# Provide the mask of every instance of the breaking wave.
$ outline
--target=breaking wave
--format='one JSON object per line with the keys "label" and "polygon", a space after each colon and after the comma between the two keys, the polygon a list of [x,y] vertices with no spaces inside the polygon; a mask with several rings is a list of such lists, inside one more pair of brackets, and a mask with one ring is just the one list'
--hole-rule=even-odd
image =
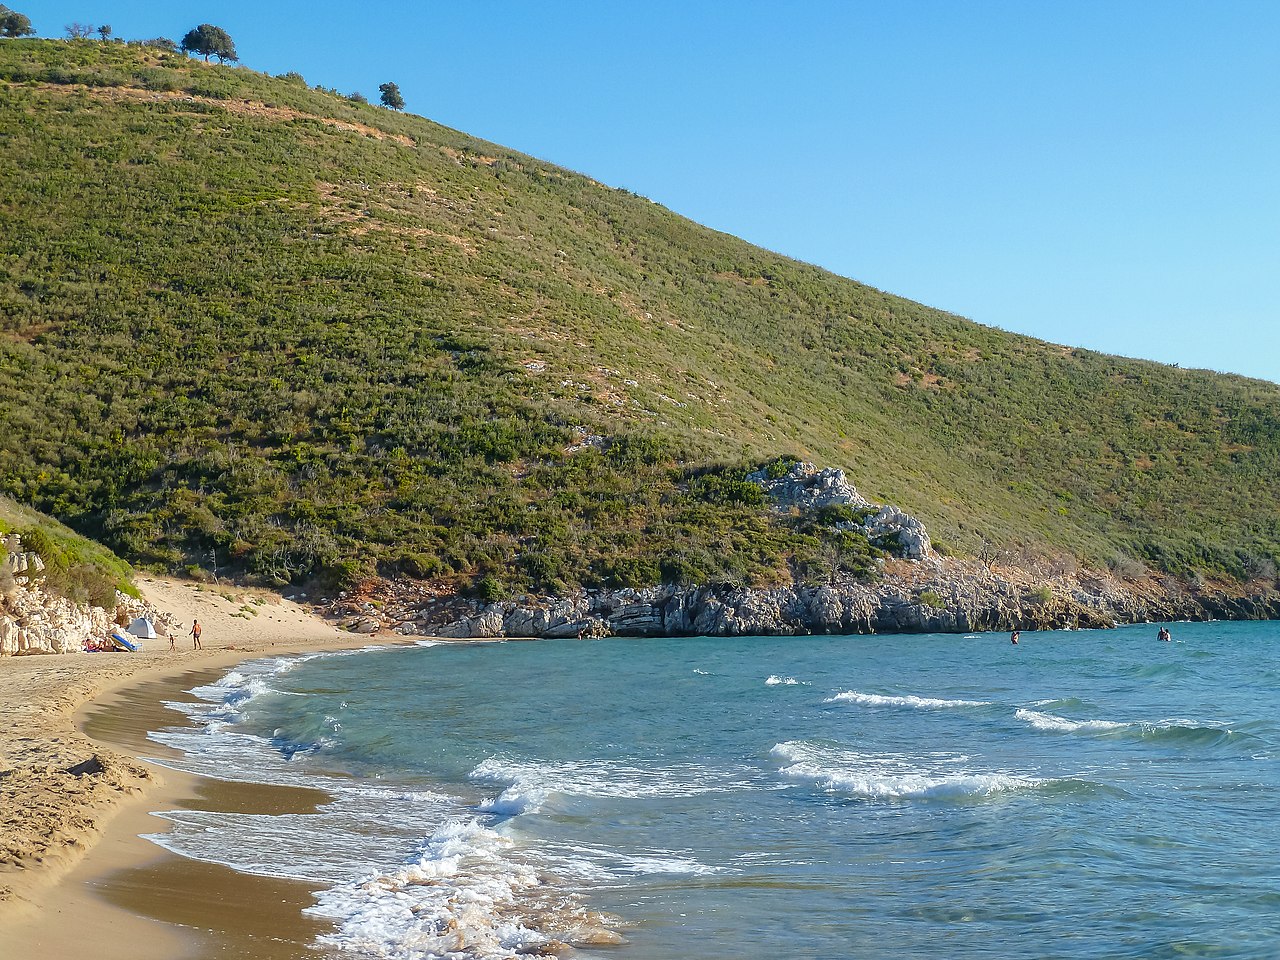
{"label": "breaking wave", "polygon": [[1036,788],[1051,782],[1044,779],[997,771],[988,772],[957,769],[967,758],[942,754],[925,758],[867,754],[832,746],[803,741],[790,741],[775,745],[770,754],[783,764],[779,772],[786,778],[812,783],[824,789],[865,799],[888,800],[936,799],[941,800],[979,799],[1006,792]]}
{"label": "breaking wave", "polygon": [[897,696],[862,693],[857,691],[845,691],[829,698],[823,702],[832,703],[841,702],[867,706],[899,706],[920,709],[939,709],[981,707],[990,706],[991,702],[959,699],[944,699],[928,698],[911,695]]}

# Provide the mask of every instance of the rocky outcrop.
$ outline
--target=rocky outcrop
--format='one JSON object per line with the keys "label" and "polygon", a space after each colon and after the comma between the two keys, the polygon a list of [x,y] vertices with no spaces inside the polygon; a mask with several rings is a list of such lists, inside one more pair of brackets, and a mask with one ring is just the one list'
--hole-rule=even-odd
{"label": "rocky outcrop", "polygon": [[401,609],[404,619],[383,618],[383,625],[399,633],[454,638],[638,636],[856,634],[1096,628],[1131,622],[1280,617],[1280,595],[1231,596],[1221,592],[1196,595],[1148,582],[1130,585],[1111,576],[1087,571],[1058,575],[1013,567],[995,567],[973,560],[937,559],[928,563],[890,562],[880,582],[869,584],[847,579],[827,583],[754,589],[734,586],[659,587],[581,592],[567,597],[524,596],[491,604],[457,598],[439,599],[415,611]]}
{"label": "rocky outcrop", "polygon": [[846,506],[863,515],[861,521],[843,522],[837,526],[863,532],[873,544],[887,548],[896,555],[915,560],[931,559],[934,554],[929,536],[922,522],[895,506],[873,504],[864,498],[848,480],[843,470],[835,468],[817,468],[814,464],[802,461],[796,463],[784,474],[772,476],[769,467],[749,474],[747,480],[759,485],[779,509],[785,510],[816,511],[829,506]]}
{"label": "rocky outcrop", "polygon": [[44,571],[45,564],[38,554],[34,552],[21,550],[21,542],[17,535],[9,537],[6,545],[13,544],[15,549],[7,551],[4,560],[4,567],[12,576],[23,575],[35,575]]}
{"label": "rocky outcrop", "polygon": [[872,543],[882,543],[891,542],[895,544],[894,552],[908,559],[917,560],[931,559],[935,555],[930,538],[922,522],[895,506],[884,505],[861,525]]}
{"label": "rocky outcrop", "polygon": [[772,500],[781,507],[805,510],[816,510],[829,505],[846,505],[861,508],[872,506],[848,480],[843,470],[835,468],[817,468],[814,464],[802,461],[795,463],[786,473],[773,477],[768,467],[750,474],[745,479],[759,485]]}
{"label": "rocky outcrop", "polygon": [[156,624],[159,632],[168,620],[141,601],[117,592],[115,609],[109,611],[101,607],[78,603],[50,592],[43,585],[41,575],[46,567],[37,553],[22,550],[18,536],[10,536],[4,543],[4,551],[0,558],[0,649],[0,655],[57,654],[83,651],[86,642],[103,640],[114,624],[131,622],[137,616],[149,616]]}

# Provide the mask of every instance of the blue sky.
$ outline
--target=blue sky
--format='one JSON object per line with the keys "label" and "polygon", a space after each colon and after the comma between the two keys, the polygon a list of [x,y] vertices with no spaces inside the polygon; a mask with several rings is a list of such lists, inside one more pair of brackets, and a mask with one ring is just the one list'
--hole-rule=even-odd
{"label": "blue sky", "polygon": [[999,327],[1077,346],[1280,380],[1280,4],[1269,2],[983,2],[856,2],[555,2],[347,3],[281,0],[206,2],[7,0],[45,35],[59,35],[68,21],[108,22],[122,38],[180,35],[200,21],[218,24],[230,32],[246,65],[273,73],[298,69],[310,82],[375,96],[380,82],[395,80],[413,112],[646,195],[699,222],[901,295]]}

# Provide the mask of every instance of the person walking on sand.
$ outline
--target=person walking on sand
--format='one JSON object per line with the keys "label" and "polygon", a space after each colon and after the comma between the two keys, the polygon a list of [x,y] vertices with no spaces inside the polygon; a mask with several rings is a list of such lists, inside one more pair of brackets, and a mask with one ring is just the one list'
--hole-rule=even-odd
{"label": "person walking on sand", "polygon": [[171,652],[176,652],[176,634],[171,628],[169,631],[170,648]]}
{"label": "person walking on sand", "polygon": [[1011,644],[1015,645],[1019,645],[1020,632],[1015,629],[1011,635]]}
{"label": "person walking on sand", "polygon": [[194,620],[190,635],[193,637],[193,649],[202,649],[201,638],[202,628],[198,621],[199,620]]}

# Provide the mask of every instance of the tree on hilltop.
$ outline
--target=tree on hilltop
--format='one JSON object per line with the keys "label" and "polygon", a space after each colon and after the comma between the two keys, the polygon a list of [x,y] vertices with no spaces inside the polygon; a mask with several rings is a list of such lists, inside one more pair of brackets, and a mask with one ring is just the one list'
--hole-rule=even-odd
{"label": "tree on hilltop", "polygon": [[101,40],[105,42],[105,41],[109,40],[113,33],[112,28],[109,24],[104,24],[97,27],[97,32]]}
{"label": "tree on hilltop", "polygon": [[393,82],[388,82],[380,85],[379,90],[381,94],[381,104],[393,110],[403,110],[405,103],[397,84]]}
{"label": "tree on hilltop", "polygon": [[12,10],[6,6],[0,4],[0,37],[13,38],[31,35],[35,33],[30,20],[27,16]]}
{"label": "tree on hilltop", "polygon": [[85,39],[95,32],[95,28],[92,24],[76,22],[73,22],[64,26],[65,31],[69,39]]}
{"label": "tree on hilltop", "polygon": [[238,58],[233,41],[224,29],[210,24],[202,24],[186,33],[181,42],[181,51],[202,55],[207,63],[210,56],[216,56],[220,63],[235,62]]}

